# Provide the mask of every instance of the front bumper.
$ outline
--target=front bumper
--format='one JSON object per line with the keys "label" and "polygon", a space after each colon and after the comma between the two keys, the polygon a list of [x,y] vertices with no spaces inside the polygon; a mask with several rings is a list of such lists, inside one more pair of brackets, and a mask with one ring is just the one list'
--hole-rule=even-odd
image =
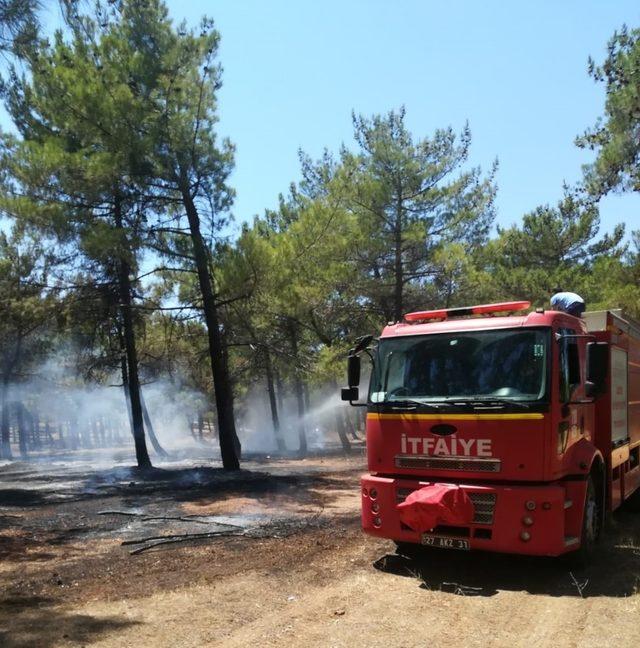
{"label": "front bumper", "polygon": [[[581,524],[581,504],[584,500],[584,482],[556,482],[545,485],[494,485],[458,484],[474,502],[475,513],[473,521],[463,527],[437,527],[430,533],[443,537],[466,538],[471,549],[533,555],[557,556],[578,548]],[[404,500],[410,492],[439,480],[412,480],[364,475],[361,480],[362,512],[362,527],[366,533],[400,542],[421,543],[422,534],[406,527],[400,521],[396,505]],[[527,504],[535,503],[535,508],[527,509]]]}

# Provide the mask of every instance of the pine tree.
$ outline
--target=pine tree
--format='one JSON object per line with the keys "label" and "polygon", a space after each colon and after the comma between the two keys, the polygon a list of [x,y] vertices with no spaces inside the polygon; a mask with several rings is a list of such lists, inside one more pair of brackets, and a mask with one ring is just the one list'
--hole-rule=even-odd
{"label": "pine tree", "polygon": [[486,242],[493,220],[495,188],[493,178],[496,166],[485,178],[478,167],[463,171],[472,138],[468,127],[457,137],[451,128],[436,130],[433,136],[415,140],[405,125],[405,110],[371,117],[353,116],[354,136],[359,149],[353,153],[343,147],[338,164],[327,155],[316,165],[304,159],[305,180],[300,189],[312,197],[328,192],[341,201],[345,209],[356,216],[358,236],[352,242],[352,254],[361,268],[360,292],[381,319],[399,321],[408,309],[425,306],[429,286],[439,271],[433,257],[443,245],[454,242],[465,243],[471,250]]}
{"label": "pine tree", "polygon": [[606,95],[604,119],[599,120],[596,126],[577,139],[578,146],[596,151],[596,160],[585,167],[585,184],[589,193],[598,197],[614,190],[640,192],[640,105],[638,99],[640,95],[640,29],[629,30],[626,26],[614,34],[608,45],[608,55],[602,66],[589,59],[589,72],[595,81],[605,85]]}
{"label": "pine tree", "polygon": [[88,16],[73,16],[70,21],[71,41],[65,41],[62,32],[57,32],[52,45],[41,41],[26,52],[22,58],[30,74],[20,77],[13,69],[11,86],[6,91],[7,105],[21,138],[5,138],[5,163],[11,175],[11,184],[3,202],[5,210],[17,221],[56,238],[70,256],[69,270],[74,271],[83,258],[99,270],[97,279],[112,286],[119,325],[122,329],[126,354],[134,440],[138,466],[151,466],[145,441],[138,372],[134,308],[134,275],[139,258],[145,209],[136,179],[132,179],[131,167],[142,158],[146,142],[145,119],[148,115],[148,104],[132,88],[132,76],[139,72],[140,84],[147,73],[143,68],[136,68],[133,53],[121,47],[111,26],[102,27]]}

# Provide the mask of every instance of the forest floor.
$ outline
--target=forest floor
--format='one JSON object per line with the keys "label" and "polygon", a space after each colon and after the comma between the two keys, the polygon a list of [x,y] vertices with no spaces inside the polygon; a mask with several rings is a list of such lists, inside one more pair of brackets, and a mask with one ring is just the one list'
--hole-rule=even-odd
{"label": "forest floor", "polygon": [[[183,462],[145,473],[121,466],[114,469],[76,461],[14,463],[0,466],[0,645],[6,648],[69,646],[319,646],[446,647],[634,646],[640,644],[640,516],[625,512],[615,515],[601,555],[589,569],[573,573],[560,561],[432,549],[414,560],[394,555],[394,544],[362,535],[359,526],[359,475],[365,468],[362,454],[353,457],[317,456],[305,460],[269,459],[247,462],[243,471],[230,477],[219,470]],[[124,540],[209,533],[198,539],[153,547],[155,540],[122,546]]]}

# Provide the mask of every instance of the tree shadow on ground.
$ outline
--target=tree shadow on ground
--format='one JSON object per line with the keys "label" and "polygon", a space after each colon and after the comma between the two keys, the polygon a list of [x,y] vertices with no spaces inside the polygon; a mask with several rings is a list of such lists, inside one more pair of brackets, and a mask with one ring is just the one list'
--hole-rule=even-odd
{"label": "tree shadow on ground", "polygon": [[434,591],[443,591],[466,596],[493,596],[501,590],[522,591],[538,595],[584,597],[625,597],[640,593],[640,516],[620,511],[614,517],[611,528],[597,555],[587,567],[574,567],[569,557],[553,558],[530,557],[482,552],[463,552],[431,548],[418,548],[404,556],[399,549],[396,554],[387,554],[374,562],[374,567],[384,572],[417,579],[421,588]]}
{"label": "tree shadow on ground", "polygon": [[34,490],[19,488],[7,488],[5,489],[0,489],[0,506],[11,506],[20,507],[41,505],[46,503],[46,498],[44,494]]}
{"label": "tree shadow on ground", "polygon": [[[226,471],[221,468],[198,467],[194,468],[158,468],[144,469],[123,467],[106,470],[91,470],[64,476],[65,485],[58,489],[57,482],[61,480],[61,476],[38,473],[22,479],[23,488],[0,489],[0,507],[33,508],[55,504],[93,500],[117,496],[130,499],[131,503],[152,500],[171,499],[178,502],[192,501],[198,498],[248,494],[257,496],[276,492],[285,496],[288,490],[295,498],[312,488],[330,488],[345,484],[344,479],[323,476],[317,473],[272,474],[267,472],[246,470]],[[47,488],[42,487],[43,479],[48,484]]]}
{"label": "tree shadow on ground", "polygon": [[89,615],[70,613],[59,607],[54,607],[53,600],[36,596],[16,596],[0,599],[0,645],[4,648],[49,648],[65,642],[75,645],[86,645],[110,633],[140,623],[127,619],[112,617],[97,617]]}
{"label": "tree shadow on ground", "polygon": [[[267,472],[246,470],[226,471],[220,468],[201,467],[189,468],[161,468],[141,469],[133,467],[121,467],[107,470],[91,470],[64,476],[65,486],[58,489],[57,484],[61,479],[60,475],[50,475],[38,473],[22,478],[25,487],[0,489],[0,507],[33,507],[117,496],[137,498],[149,496],[155,499],[165,498],[186,501],[199,497],[226,494],[256,494],[286,490],[290,486],[302,489],[326,485],[330,482],[341,483],[339,479],[326,478],[316,474],[271,474]],[[50,487],[43,487],[43,482]]]}

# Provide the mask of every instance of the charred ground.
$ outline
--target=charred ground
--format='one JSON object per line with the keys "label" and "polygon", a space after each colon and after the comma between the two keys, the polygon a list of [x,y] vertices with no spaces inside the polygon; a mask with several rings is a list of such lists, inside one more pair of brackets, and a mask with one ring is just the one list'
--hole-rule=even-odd
{"label": "charred ground", "polygon": [[[614,639],[627,646],[640,638],[637,616],[640,606],[640,527],[638,515],[625,512],[614,516],[602,555],[588,570],[574,571],[559,561],[492,555],[453,553],[433,550],[416,557],[397,556],[391,543],[364,537],[359,530],[359,476],[365,461],[360,457],[318,456],[306,460],[276,459],[247,462],[247,469],[233,475],[184,462],[144,472],[126,467],[96,469],[82,462],[53,464],[34,463],[14,464],[1,468],[4,488],[0,490],[0,642],[3,646],[126,645],[246,645],[257,641],[265,645],[425,645],[531,645],[596,645]],[[180,542],[153,547],[154,538],[171,536]],[[145,544],[121,545],[147,537]],[[129,552],[141,547],[147,549],[136,556]]]}

